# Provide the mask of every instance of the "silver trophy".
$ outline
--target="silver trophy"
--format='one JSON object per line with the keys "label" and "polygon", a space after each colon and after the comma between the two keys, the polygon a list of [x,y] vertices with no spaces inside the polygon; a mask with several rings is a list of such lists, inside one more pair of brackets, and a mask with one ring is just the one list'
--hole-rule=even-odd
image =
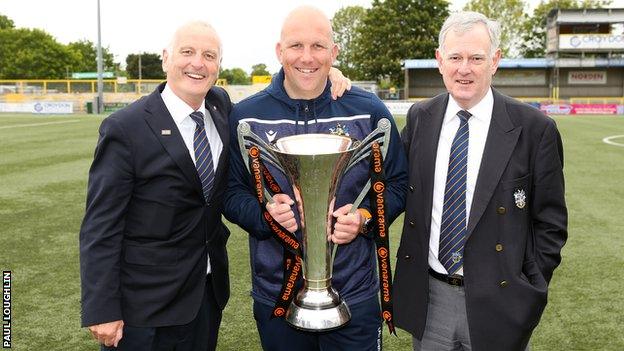
{"label": "silver trophy", "polygon": [[[290,305],[285,315],[285,320],[294,327],[302,330],[319,332],[339,328],[350,320],[351,314],[347,305],[331,285],[333,262],[336,246],[327,239],[332,229],[332,217],[335,195],[343,174],[356,164],[370,155],[370,147],[374,141],[379,144],[385,158],[390,139],[391,123],[385,118],[379,121],[377,128],[361,142],[349,137],[329,134],[303,134],[280,138],[271,144],[265,142],[252,132],[247,122],[241,122],[238,127],[239,146],[244,160],[248,161],[248,149],[254,146],[259,147],[262,161],[273,166],[286,175],[292,188],[301,218],[300,227],[302,231],[303,263],[303,272],[304,284]],[[353,202],[352,212],[356,211],[358,206],[366,195],[371,185],[369,179],[359,195]],[[272,202],[270,194],[265,190],[264,196],[267,201]],[[248,168],[250,162],[245,162]]]}

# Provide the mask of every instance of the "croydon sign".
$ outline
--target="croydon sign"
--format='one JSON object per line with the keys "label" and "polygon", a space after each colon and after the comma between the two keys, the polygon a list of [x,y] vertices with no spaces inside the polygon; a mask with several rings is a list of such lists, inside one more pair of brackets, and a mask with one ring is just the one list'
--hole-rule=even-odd
{"label": "croydon sign", "polygon": [[624,34],[561,34],[559,37],[559,50],[581,50],[585,49],[596,50],[596,49],[601,50],[624,49]]}
{"label": "croydon sign", "polygon": [[73,113],[73,102],[54,102],[42,101],[40,102],[12,103],[0,103],[0,112],[21,112],[25,113],[48,114],[69,114]]}

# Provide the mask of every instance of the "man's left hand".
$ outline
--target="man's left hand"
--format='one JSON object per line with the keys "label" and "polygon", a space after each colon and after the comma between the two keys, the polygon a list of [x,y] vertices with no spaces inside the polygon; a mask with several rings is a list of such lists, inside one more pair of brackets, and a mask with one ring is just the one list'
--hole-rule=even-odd
{"label": "man's left hand", "polygon": [[331,95],[333,100],[335,100],[343,95],[345,91],[351,89],[351,80],[344,76],[340,70],[336,68],[332,67],[329,72],[329,79],[331,82]]}
{"label": "man's left hand", "polygon": [[123,320],[118,320],[116,321],[108,322],[90,326],[88,328],[94,338],[101,344],[107,347],[117,347],[119,342],[123,336],[123,328],[124,324]]}
{"label": "man's left hand", "polygon": [[355,239],[361,230],[361,226],[364,220],[359,211],[352,213],[349,212],[353,205],[351,204],[347,204],[334,211],[332,215],[336,217],[336,221],[333,232],[328,239],[335,244],[345,244],[349,243]]}

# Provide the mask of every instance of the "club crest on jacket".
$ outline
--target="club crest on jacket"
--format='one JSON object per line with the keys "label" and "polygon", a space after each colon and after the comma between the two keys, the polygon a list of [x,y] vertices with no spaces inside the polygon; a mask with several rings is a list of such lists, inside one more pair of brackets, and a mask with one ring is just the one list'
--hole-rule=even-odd
{"label": "club crest on jacket", "polygon": [[347,126],[343,124],[337,123],[335,128],[329,128],[330,134],[342,136],[349,136],[348,126],[347,128]]}
{"label": "club crest on jacket", "polygon": [[516,205],[519,209],[523,209],[525,207],[526,203],[526,195],[524,189],[518,189],[513,193],[515,203]]}

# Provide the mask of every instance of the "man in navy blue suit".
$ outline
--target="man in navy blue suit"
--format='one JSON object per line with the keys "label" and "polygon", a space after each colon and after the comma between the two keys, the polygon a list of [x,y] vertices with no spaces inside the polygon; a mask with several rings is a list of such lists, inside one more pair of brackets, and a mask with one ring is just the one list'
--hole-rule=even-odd
{"label": "man in navy blue suit", "polygon": [[476,12],[459,12],[450,16],[442,26],[436,57],[447,92],[410,108],[402,138],[409,161],[409,175],[405,217],[401,242],[398,249],[395,282],[396,325],[413,334],[414,350],[497,350],[520,351],[525,349],[546,305],[548,285],[561,259],[561,250],[567,238],[567,211],[565,202],[562,141],[554,121],[535,108],[504,95],[490,86],[502,54],[499,49],[500,33],[499,24]]}
{"label": "man in navy blue suit", "polygon": [[[205,22],[193,22],[178,28],[170,44],[163,52],[163,66],[168,79],[148,96],[113,114],[102,122],[93,163],[90,169],[86,211],[80,234],[80,256],[82,287],[82,323],[102,345],[102,349],[139,350],[213,350],[216,346],[221,313],[229,297],[229,287],[226,242],[230,233],[221,220],[223,192],[228,160],[229,133],[227,119],[232,104],[226,92],[214,84],[218,76],[221,57],[221,42],[213,28]],[[197,135],[207,143],[210,152],[197,153],[194,142]],[[200,167],[208,170],[208,179],[197,172]],[[197,123],[192,116],[200,116]]]}

